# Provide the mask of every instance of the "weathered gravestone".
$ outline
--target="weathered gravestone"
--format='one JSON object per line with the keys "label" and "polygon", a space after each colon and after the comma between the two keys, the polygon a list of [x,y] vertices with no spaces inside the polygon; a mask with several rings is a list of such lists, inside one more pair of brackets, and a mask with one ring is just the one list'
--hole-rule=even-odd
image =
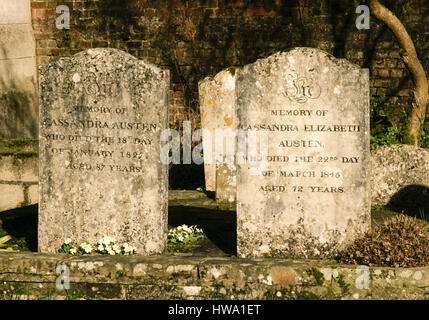
{"label": "weathered gravestone", "polygon": [[167,166],[160,162],[160,132],[168,126],[169,73],[117,49],[91,49],[68,58],[63,58],[40,68],[40,93],[41,97],[40,120],[40,132],[39,229],[39,250],[43,252],[54,252],[67,237],[78,242],[85,240],[94,242],[105,236],[113,237],[120,243],[126,242],[136,247],[139,254],[153,254],[163,252],[167,239],[167,203],[168,181]]}
{"label": "weathered gravestone", "polygon": [[235,134],[237,124],[236,117],[235,73],[234,70],[224,70],[216,75],[214,78],[208,77],[199,83],[199,91],[201,115],[201,123],[203,131],[203,143],[205,174],[206,190],[215,191],[216,199],[219,203],[233,204],[236,200],[236,170],[235,155],[236,151]]}
{"label": "weathered gravestone", "polygon": [[369,80],[368,70],[362,69],[344,60],[340,60],[318,49],[306,48],[297,48],[288,52],[278,53],[238,70],[236,86],[239,128],[249,133],[253,131],[262,137],[262,133],[268,133],[267,153],[259,153],[259,158],[242,156],[245,162],[238,159],[237,204],[237,231],[238,253],[239,257],[260,256],[273,256],[321,257],[330,256],[343,245],[368,229],[370,225]]}

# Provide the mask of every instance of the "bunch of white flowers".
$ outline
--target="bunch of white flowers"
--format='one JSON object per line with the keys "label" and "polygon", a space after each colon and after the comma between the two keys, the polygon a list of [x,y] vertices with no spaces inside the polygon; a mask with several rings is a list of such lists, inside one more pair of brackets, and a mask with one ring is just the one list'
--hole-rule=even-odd
{"label": "bunch of white flowers", "polygon": [[116,243],[116,239],[107,236],[96,242],[98,243],[92,245],[87,241],[83,241],[80,245],[69,238],[65,240],[60,249],[57,250],[58,253],[66,253],[74,255],[91,254],[98,254],[121,255],[128,255],[135,254],[137,250],[135,246],[131,246],[127,243],[125,243],[121,246]]}
{"label": "bunch of white flowers", "polygon": [[185,224],[174,228],[170,229],[168,234],[168,238],[171,243],[179,243],[177,242],[183,243],[194,242],[200,239],[205,238],[205,235],[202,229],[198,228],[195,225],[191,226]]}
{"label": "bunch of white flowers", "polygon": [[128,243],[124,243],[121,247],[117,244],[116,243],[116,239],[109,237],[104,237],[104,238],[98,241],[97,244],[97,252],[103,254],[107,254],[112,255],[121,254],[128,255],[133,254],[137,251],[136,247],[128,245]]}

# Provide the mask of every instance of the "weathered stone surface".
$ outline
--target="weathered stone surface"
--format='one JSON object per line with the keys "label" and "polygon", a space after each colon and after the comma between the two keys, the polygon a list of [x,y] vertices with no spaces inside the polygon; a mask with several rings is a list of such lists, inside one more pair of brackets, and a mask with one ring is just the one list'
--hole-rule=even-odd
{"label": "weathered stone surface", "polygon": [[38,131],[37,75],[35,41],[31,24],[31,17],[30,0],[2,0],[0,8],[0,54],[0,138],[33,137],[37,137]]}
{"label": "weathered stone surface", "polygon": [[16,208],[21,203],[24,201],[24,191],[23,186],[18,184],[0,183],[0,211],[4,211],[9,209]]}
{"label": "weathered stone surface", "polygon": [[[341,265],[327,261],[271,259],[256,259],[210,258],[186,256],[167,256],[145,257],[121,256],[90,256],[74,257],[61,254],[19,253],[0,253],[0,299],[62,299],[73,297],[84,299],[197,299],[213,300],[218,299],[233,300],[262,299],[267,300],[340,299],[344,300],[425,299],[429,282],[429,267],[409,268],[363,267],[354,265]],[[69,268],[69,291],[55,286],[58,276],[56,269],[59,265]]]}
{"label": "weathered stone surface", "polygon": [[35,185],[30,185],[27,190],[28,202],[29,205],[36,204],[37,204],[39,200],[38,191],[39,188],[37,184],[33,184]]}
{"label": "weathered stone surface", "polygon": [[40,124],[39,237],[39,250],[43,252],[54,252],[67,237],[79,242],[85,240],[94,242],[105,236],[111,236],[121,243],[126,242],[136,246],[139,254],[154,254],[164,251],[167,238],[167,195],[168,189],[167,166],[160,161],[160,132],[168,127],[168,103],[169,73],[117,49],[91,49],[68,58],[64,58],[40,68],[40,91],[41,97]]}
{"label": "weathered stone surface", "polygon": [[390,204],[399,207],[410,207],[425,208],[429,211],[429,151],[418,147],[407,145],[392,145],[380,147],[371,152],[371,175],[372,205],[385,205]]}
{"label": "weathered stone surface", "polygon": [[2,0],[2,7],[0,11],[0,21],[4,24],[25,24],[31,22],[31,7],[30,0]]}
{"label": "weathered stone surface", "polygon": [[31,203],[37,203],[38,199],[33,197],[30,199],[29,189],[37,189],[38,179],[38,156],[37,149],[38,141],[35,139],[0,139],[0,211],[18,208]]}
{"label": "weathered stone surface", "polygon": [[235,132],[237,124],[236,117],[235,70],[224,70],[216,75],[214,78],[208,77],[199,83],[199,91],[202,129],[206,130],[203,134],[204,164],[205,172],[206,190],[211,191],[216,191],[216,200],[219,202],[231,203],[235,202],[236,196],[236,165],[234,161],[235,147]]}
{"label": "weathered stone surface", "polygon": [[[368,229],[370,225],[369,120],[369,72],[346,61],[338,59],[318,49],[297,48],[288,52],[278,53],[238,70],[236,83],[237,101],[237,113],[240,129],[246,131],[248,140],[251,132],[263,139],[263,134],[268,133],[268,147],[266,152],[259,153],[259,159],[238,155],[237,194],[237,231],[238,255],[242,257],[271,255],[313,257],[330,256],[343,245]],[[247,142],[247,151],[254,146]]]}

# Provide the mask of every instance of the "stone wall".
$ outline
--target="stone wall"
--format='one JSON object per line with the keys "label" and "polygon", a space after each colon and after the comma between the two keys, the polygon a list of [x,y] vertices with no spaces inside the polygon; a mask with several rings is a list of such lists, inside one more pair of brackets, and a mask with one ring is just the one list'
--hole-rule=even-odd
{"label": "stone wall", "polygon": [[418,208],[429,213],[429,151],[418,147],[406,145],[391,145],[378,148],[371,152],[371,173],[372,205],[387,205],[391,207],[406,208]]}
{"label": "stone wall", "polygon": [[[429,267],[409,268],[368,267],[352,265],[341,265],[325,260],[314,261],[300,260],[265,259],[264,261],[214,257],[210,258],[185,256],[161,256],[153,257],[131,256],[87,256],[75,257],[62,254],[2,253],[0,261],[0,299],[122,299],[131,300],[135,299],[214,300],[247,300],[251,299],[272,300],[344,299],[349,300],[392,300],[399,299],[422,300],[427,297],[429,286]],[[62,272],[68,268],[70,277],[69,290],[59,289],[55,286],[61,280],[57,266],[62,266]]]}
{"label": "stone wall", "polygon": [[34,139],[0,139],[0,211],[3,211],[38,203],[38,158],[37,147],[38,141]]}
{"label": "stone wall", "polygon": [[[371,95],[378,96],[381,102],[400,117],[404,111],[409,111],[411,78],[401,58],[401,50],[388,28],[375,19],[371,19],[371,29],[358,31],[355,26],[356,14],[354,1],[330,1],[326,0],[312,1],[291,1],[281,0],[247,1],[203,0],[199,1],[171,0],[154,1],[140,0],[76,0],[72,1],[32,0],[32,21],[36,40],[37,64],[44,64],[54,57],[71,55],[85,49],[95,47],[112,47],[122,49],[141,59],[146,59],[171,70],[171,101],[170,120],[176,124],[187,118],[198,123],[198,81],[209,75],[215,75],[226,67],[249,64],[276,51],[305,46],[323,49],[340,58],[345,58],[371,71]],[[429,9],[426,2],[419,0],[409,0],[405,6],[405,13],[400,16],[411,35],[427,72],[429,71]],[[55,28],[55,6],[62,4],[68,5],[71,13],[71,30],[59,30]]]}
{"label": "stone wall", "polygon": [[0,10],[0,125],[0,138],[35,138],[38,134],[38,116],[36,78],[36,60],[35,56],[36,52],[36,46],[31,23],[31,19],[30,0],[2,0]]}

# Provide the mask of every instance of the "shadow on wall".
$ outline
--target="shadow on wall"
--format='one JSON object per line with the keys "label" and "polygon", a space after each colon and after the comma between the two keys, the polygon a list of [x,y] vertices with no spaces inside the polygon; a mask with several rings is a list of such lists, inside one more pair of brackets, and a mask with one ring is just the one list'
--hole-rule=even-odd
{"label": "shadow on wall", "polygon": [[[34,79],[26,79],[22,82],[17,78],[19,69],[13,70],[12,64],[15,60],[2,60],[0,72],[0,138],[38,138],[38,106],[37,85]],[[6,56],[6,48],[0,48],[2,56]]]}
{"label": "shadow on wall", "polygon": [[20,240],[25,239],[25,243],[29,250],[33,252],[37,252],[38,226],[38,204],[34,205],[26,206],[25,207],[4,211],[0,213],[0,227],[10,235],[12,236],[15,243],[19,242]]}
{"label": "shadow on wall", "polygon": [[423,220],[429,221],[429,187],[421,185],[410,185],[403,188],[393,195],[391,199],[387,205],[388,208],[397,211],[403,211],[410,215],[412,215]]}

